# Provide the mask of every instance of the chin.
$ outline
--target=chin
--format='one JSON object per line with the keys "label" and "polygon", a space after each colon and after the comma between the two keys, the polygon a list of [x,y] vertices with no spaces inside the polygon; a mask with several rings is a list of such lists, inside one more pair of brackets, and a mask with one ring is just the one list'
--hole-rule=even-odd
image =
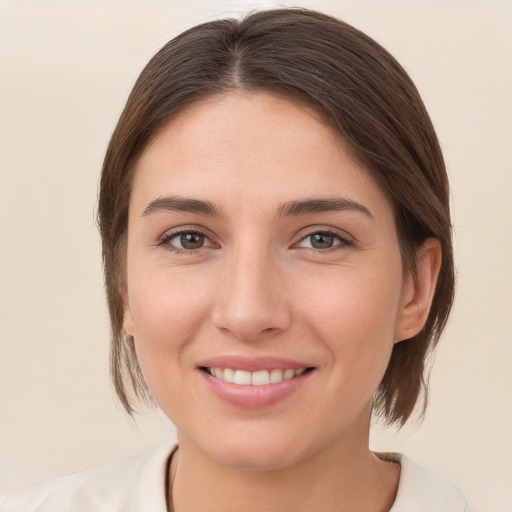
{"label": "chin", "polygon": [[200,440],[189,440],[211,460],[219,464],[240,470],[255,471],[265,471],[278,470],[295,464],[307,456],[307,448],[301,445],[300,438],[296,439],[289,435],[271,435],[267,432],[240,435],[240,432],[229,435],[224,431],[220,437],[212,436],[202,436]]}
{"label": "chin", "polygon": [[215,450],[214,456],[221,464],[241,470],[256,471],[266,471],[279,470],[293,465],[302,459],[300,450],[294,449],[281,443],[274,443],[262,440],[256,441],[257,440],[246,441],[240,442],[228,443],[223,451]]}

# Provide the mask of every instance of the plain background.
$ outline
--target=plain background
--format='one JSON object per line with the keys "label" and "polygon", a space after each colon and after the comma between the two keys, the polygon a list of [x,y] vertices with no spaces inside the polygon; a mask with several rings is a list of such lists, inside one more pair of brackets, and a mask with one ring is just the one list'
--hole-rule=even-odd
{"label": "plain background", "polygon": [[[205,0],[174,1],[86,0],[0,0],[0,442],[0,492],[9,491],[41,480],[150,448],[174,439],[174,427],[157,412],[148,411],[129,422],[114,399],[108,376],[108,324],[102,284],[99,238],[94,221],[98,176],[107,141],[135,78],[152,54],[173,35],[195,24],[221,16],[236,16],[252,8],[277,6],[272,2]],[[399,450],[458,484],[477,511],[512,512],[512,322],[512,199],[512,2],[508,0],[311,1],[279,3],[315,8],[337,16],[362,29],[390,50],[409,72],[424,98],[443,146],[451,180],[456,254],[459,273],[457,298],[451,321],[441,342],[431,376],[431,399],[426,419],[421,428],[413,424],[398,432],[377,427],[372,434],[372,447],[382,451]]]}

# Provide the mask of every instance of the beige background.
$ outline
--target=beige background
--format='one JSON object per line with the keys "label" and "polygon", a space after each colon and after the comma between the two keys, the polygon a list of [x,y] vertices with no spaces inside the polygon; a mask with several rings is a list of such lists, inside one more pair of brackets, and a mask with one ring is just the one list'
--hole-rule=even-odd
{"label": "beige background", "polygon": [[[277,5],[271,2],[128,0],[90,1],[0,0],[0,355],[0,493],[161,444],[174,437],[173,427],[156,413],[146,412],[130,423],[113,398],[108,375],[108,327],[102,287],[99,240],[94,223],[96,189],[103,151],[131,86],[144,63],[170,37],[193,24],[223,15],[235,15],[253,7]],[[410,72],[426,102],[443,145],[452,182],[456,248],[459,273],[458,297],[451,322],[439,349],[431,379],[431,403],[423,426],[406,427],[399,433],[376,428],[371,443],[376,449],[402,451],[460,485],[476,511],[512,512],[512,323],[512,197],[512,4],[511,0],[420,1],[318,0],[280,4],[313,7],[335,15],[361,28],[387,47]]]}

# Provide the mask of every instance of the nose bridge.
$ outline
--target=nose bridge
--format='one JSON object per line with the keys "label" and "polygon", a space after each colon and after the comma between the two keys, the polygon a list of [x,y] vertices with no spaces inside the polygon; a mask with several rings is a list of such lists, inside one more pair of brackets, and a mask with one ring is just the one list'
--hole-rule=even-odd
{"label": "nose bridge", "polygon": [[290,320],[290,313],[283,287],[283,277],[279,263],[270,249],[261,244],[248,243],[240,245],[234,248],[224,262],[214,318],[217,327],[229,331],[239,338],[246,340],[254,340],[266,335],[286,329]]}

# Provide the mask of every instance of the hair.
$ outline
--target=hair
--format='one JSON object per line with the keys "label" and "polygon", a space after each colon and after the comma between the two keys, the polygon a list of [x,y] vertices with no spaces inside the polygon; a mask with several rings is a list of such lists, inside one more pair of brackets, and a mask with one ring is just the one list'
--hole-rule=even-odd
{"label": "hair", "polygon": [[137,162],[153,137],[171,120],[194,103],[211,95],[241,90],[274,94],[313,107],[367,168],[393,205],[404,271],[415,274],[416,252],[428,237],[439,239],[442,252],[442,263],[430,312],[425,325],[419,334],[394,345],[388,367],[374,397],[373,412],[400,426],[409,418],[421,396],[423,401],[422,417],[427,403],[426,362],[436,345],[447,320],[453,300],[455,279],[451,235],[448,180],[441,150],[432,123],[416,88],[404,69],[381,45],[349,24],[324,14],[306,9],[289,8],[253,12],[241,20],[225,19],[200,24],[183,32],[160,49],[142,71],[133,88],[111,138],[103,164],[99,195],[98,222],[102,239],[105,281],[111,324],[111,373],[115,389],[124,408],[132,415],[136,401],[152,401],[137,360],[133,338],[124,332],[123,324],[126,265],[125,259],[131,186]]}

